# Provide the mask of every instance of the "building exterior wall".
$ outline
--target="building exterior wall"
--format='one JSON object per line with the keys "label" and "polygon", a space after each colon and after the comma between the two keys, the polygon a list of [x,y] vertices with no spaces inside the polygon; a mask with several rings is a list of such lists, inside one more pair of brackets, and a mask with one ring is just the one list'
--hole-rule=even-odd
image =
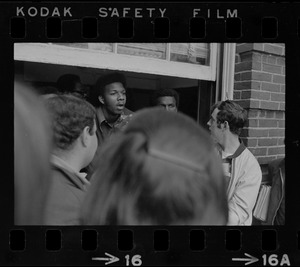
{"label": "building exterior wall", "polygon": [[263,174],[263,181],[267,179],[267,164],[272,160],[285,156],[285,147],[284,143],[285,131],[285,48],[284,44],[274,43],[243,43],[236,46],[235,74],[233,98],[248,111],[248,122],[242,133],[242,139],[258,160],[262,168]]}

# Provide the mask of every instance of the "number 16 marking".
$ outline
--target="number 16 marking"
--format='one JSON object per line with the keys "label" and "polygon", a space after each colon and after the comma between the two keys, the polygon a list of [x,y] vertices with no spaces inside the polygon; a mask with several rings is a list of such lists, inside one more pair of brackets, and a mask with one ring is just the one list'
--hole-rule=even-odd
{"label": "number 16 marking", "polygon": [[[141,266],[142,264],[141,255],[134,255],[131,259],[131,264],[134,266]],[[126,255],[125,257],[126,261],[126,266],[130,266],[130,255]]]}

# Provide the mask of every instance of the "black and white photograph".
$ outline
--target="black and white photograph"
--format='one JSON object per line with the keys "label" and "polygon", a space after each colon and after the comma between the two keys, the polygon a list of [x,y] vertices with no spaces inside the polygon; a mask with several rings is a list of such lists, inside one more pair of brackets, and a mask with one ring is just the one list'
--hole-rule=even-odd
{"label": "black and white photograph", "polygon": [[0,236],[0,265],[19,266],[216,266],[298,266],[300,262],[300,208],[298,163],[300,156],[300,74],[300,5],[296,3],[238,2],[195,1],[191,2],[133,1],[0,1],[0,51],[3,149],[1,190],[2,218]]}
{"label": "black and white photograph", "polygon": [[230,43],[134,42],[107,43],[101,42],[20,42],[14,44],[14,225],[69,226],[153,226],[157,225],[196,226],[285,226],[285,140],[286,44],[276,42]]}

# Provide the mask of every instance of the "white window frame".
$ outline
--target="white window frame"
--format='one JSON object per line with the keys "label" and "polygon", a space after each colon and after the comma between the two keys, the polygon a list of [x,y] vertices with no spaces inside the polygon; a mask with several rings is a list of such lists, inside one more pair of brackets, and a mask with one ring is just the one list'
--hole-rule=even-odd
{"label": "white window frame", "polygon": [[208,66],[164,60],[137,56],[119,54],[103,51],[58,45],[53,43],[14,43],[14,60],[33,62],[85,67],[100,69],[105,69],[127,71],[170,76],[211,81],[216,81],[217,51],[217,43],[210,43],[210,53]]}
{"label": "white window frame", "polygon": [[221,96],[221,100],[225,100],[230,99],[228,100],[233,100],[234,81],[235,65],[236,44],[237,43],[224,43],[223,63],[222,80],[222,85],[221,89],[222,91]]}

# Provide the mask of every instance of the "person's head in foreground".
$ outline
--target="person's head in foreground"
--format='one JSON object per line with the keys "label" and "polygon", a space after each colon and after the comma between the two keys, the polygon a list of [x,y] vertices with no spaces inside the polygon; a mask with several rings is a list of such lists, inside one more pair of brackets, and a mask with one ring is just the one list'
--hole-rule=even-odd
{"label": "person's head in foreground", "polygon": [[178,93],[174,90],[172,89],[158,89],[160,90],[155,90],[152,96],[152,100],[153,106],[158,106],[163,108],[167,110],[168,111],[173,111],[177,112],[178,111],[179,101],[179,97]]}
{"label": "person's head in foreground", "polygon": [[46,107],[51,115],[54,138],[53,137],[54,148],[52,153],[57,156],[67,161],[75,170],[79,170],[87,166],[93,158],[97,147],[96,126],[95,120],[96,116],[95,109],[91,104],[84,100],[72,95],[54,95],[45,100]]}
{"label": "person's head in foreground", "polygon": [[44,206],[45,197],[48,187],[50,179],[50,156],[52,145],[52,133],[50,125],[50,119],[44,106],[41,99],[35,94],[33,90],[20,83],[16,82],[14,92],[14,197],[14,221],[16,225],[39,225],[42,221],[42,213]]}
{"label": "person's head in foreground", "polygon": [[190,118],[180,113],[168,112],[159,108],[149,108],[138,112],[124,131],[115,136],[113,140],[105,144],[99,154],[97,170],[92,177],[89,190],[81,210],[81,224],[98,225],[214,225],[225,225],[227,221],[228,211],[225,187],[220,160],[213,149],[213,145],[207,132],[198,125]]}

